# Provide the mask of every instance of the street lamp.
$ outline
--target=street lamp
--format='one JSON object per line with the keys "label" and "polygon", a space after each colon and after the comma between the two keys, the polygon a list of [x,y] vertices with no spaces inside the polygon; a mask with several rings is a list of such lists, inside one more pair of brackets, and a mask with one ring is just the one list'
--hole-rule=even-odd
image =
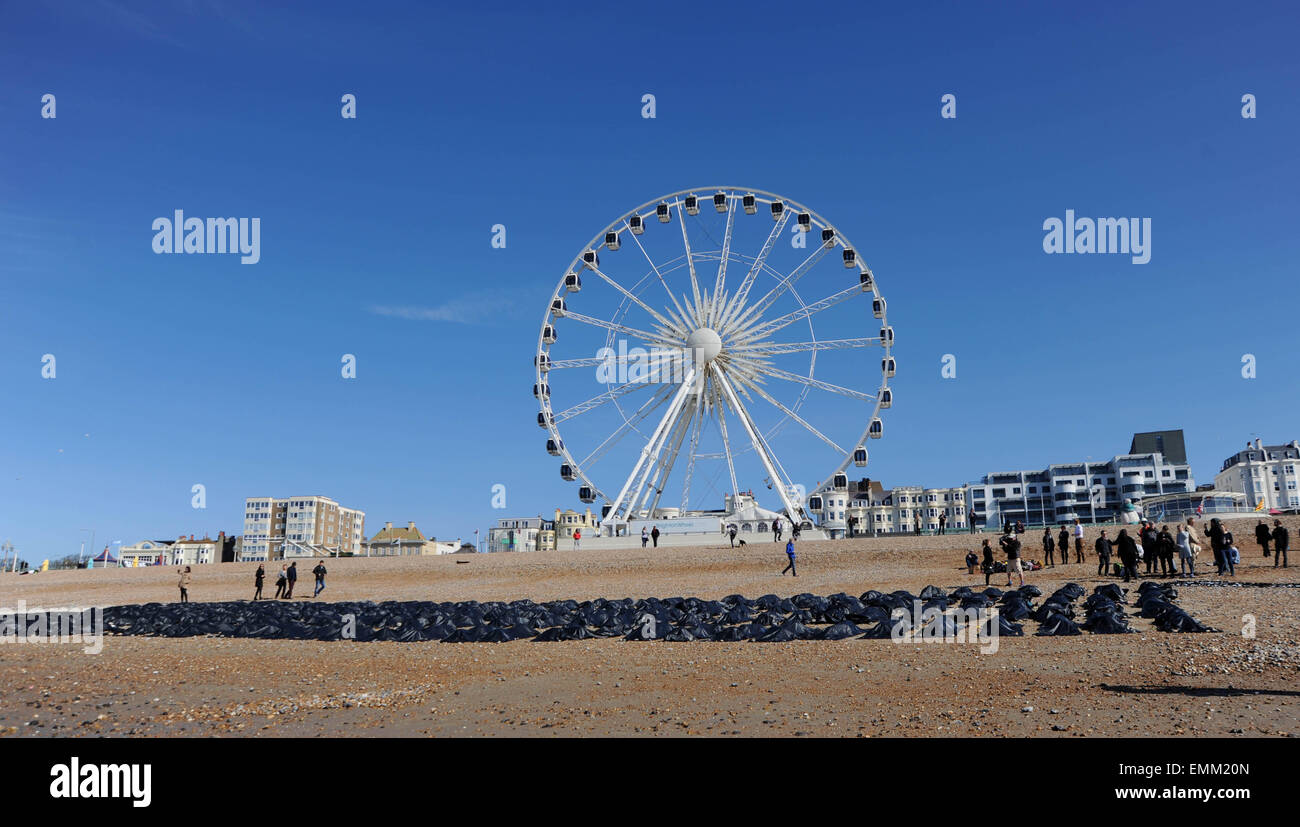
{"label": "street lamp", "polygon": [[[94,529],[81,528],[81,532],[91,532],[90,545],[91,553],[93,554],[95,531]],[[84,559],[85,543],[83,538],[81,550],[79,557],[79,565],[84,564]]]}

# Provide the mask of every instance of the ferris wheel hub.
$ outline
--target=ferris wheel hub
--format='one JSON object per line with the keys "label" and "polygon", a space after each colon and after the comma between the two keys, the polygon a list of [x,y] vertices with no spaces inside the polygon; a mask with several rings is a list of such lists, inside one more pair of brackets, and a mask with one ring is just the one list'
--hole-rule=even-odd
{"label": "ferris wheel hub", "polygon": [[707,327],[702,327],[693,331],[687,338],[687,346],[695,357],[696,363],[701,365],[709,363],[721,353],[723,345],[720,335],[712,329]]}

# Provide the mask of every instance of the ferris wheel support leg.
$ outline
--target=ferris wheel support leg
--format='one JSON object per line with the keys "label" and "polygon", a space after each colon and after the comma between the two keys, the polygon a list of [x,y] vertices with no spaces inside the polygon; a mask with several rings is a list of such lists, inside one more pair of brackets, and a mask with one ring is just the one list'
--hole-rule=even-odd
{"label": "ferris wheel support leg", "polygon": [[651,453],[654,447],[660,443],[663,433],[671,422],[675,420],[691,390],[696,372],[695,368],[691,366],[681,386],[675,395],[669,408],[656,428],[647,444],[642,450],[632,471],[610,508],[606,519],[611,521],[611,534],[616,528],[620,509],[628,502],[627,512],[631,511],[630,502],[627,497],[635,479],[641,475],[641,471],[647,460],[651,460]]}
{"label": "ferris wheel support leg", "polygon": [[801,521],[798,511],[789,498],[789,487],[783,476],[779,474],[768,453],[764,444],[726,376],[718,371],[718,380],[725,394],[749,436],[757,454],[769,475],[786,511],[792,526],[800,525]]}
{"label": "ferris wheel support leg", "polygon": [[683,422],[689,422],[689,414],[686,413],[689,401],[687,400],[679,411],[676,419],[662,434],[658,443],[653,447],[651,457],[643,470],[641,478],[633,489],[633,494],[628,500],[628,509],[629,517],[634,513],[641,513],[659,482],[664,463],[669,459],[664,453],[664,449],[676,436]]}
{"label": "ferris wheel support leg", "polygon": [[653,500],[649,505],[649,513],[652,517],[657,509],[663,492],[680,452],[681,445],[692,422],[698,414],[702,416],[700,398],[696,395],[695,403],[685,415],[680,418],[674,435],[669,453],[660,466],[661,474],[657,473],[651,489],[655,491]]}

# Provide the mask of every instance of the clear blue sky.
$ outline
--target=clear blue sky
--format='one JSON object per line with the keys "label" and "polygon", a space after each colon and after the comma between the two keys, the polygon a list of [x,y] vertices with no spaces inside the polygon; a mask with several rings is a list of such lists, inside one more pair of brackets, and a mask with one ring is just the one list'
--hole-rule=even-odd
{"label": "clear blue sky", "polygon": [[[772,190],[811,205],[851,234],[889,299],[900,370],[885,439],[873,444],[871,475],[890,484],[957,485],[990,471],[1123,453],[1134,431],[1183,427],[1199,483],[1254,433],[1271,442],[1300,438],[1300,361],[1296,357],[1300,94],[1294,5],[1172,3],[1070,8],[1058,3],[724,4],[703,3],[545,4],[155,3],[104,0],[77,4],[8,3],[0,13],[0,532],[35,562],[76,552],[85,527],[103,544],[241,528],[245,496],[323,494],[367,511],[369,528],[410,519],[438,538],[468,537],[497,518],[577,505],[575,486],[560,481],[535,424],[531,360],[544,305],[568,261],[596,231],[627,209],[671,190],[722,183]],[[261,263],[242,266],[234,256],[155,256],[150,222],[179,208],[192,216],[260,216]],[[1042,221],[1069,208],[1081,215],[1151,217],[1154,254],[1143,267],[1122,256],[1044,255]],[[797,481],[815,483],[820,470],[786,458]],[[358,379],[340,379],[341,354],[358,355]],[[358,95],[358,119],[340,118],[342,93]],[[492,484],[507,485],[508,511],[491,510]],[[942,94],[957,95],[958,119],[940,119]],[[958,379],[940,379],[942,354],[958,357]],[[507,225],[508,248],[491,249],[490,226]],[[57,119],[40,118],[41,95],[57,95]],[[192,484],[207,486],[207,510],[190,508]],[[1257,95],[1258,118],[1240,117],[1242,94]],[[409,307],[425,319],[376,314],[373,307]],[[644,92],[657,95],[657,119],[640,117]],[[1241,378],[1242,354],[1256,355],[1258,379]],[[57,356],[57,379],[41,379],[44,353]]]}

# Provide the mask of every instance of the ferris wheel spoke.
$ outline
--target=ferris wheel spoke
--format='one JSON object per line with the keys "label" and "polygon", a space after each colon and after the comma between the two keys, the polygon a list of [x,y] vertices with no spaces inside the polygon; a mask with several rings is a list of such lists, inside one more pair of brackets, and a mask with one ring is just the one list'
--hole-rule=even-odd
{"label": "ferris wheel spoke", "polygon": [[655,387],[657,384],[641,380],[631,381],[602,393],[585,401],[553,415],[554,423],[562,422],[608,403],[635,390],[646,387]]}
{"label": "ferris wheel spoke", "polygon": [[[729,472],[733,495],[738,495],[739,489],[734,466],[734,457],[731,447],[726,422],[725,410],[727,406],[723,404],[714,404],[725,455]],[[721,394],[720,390],[716,393]]]}
{"label": "ferris wheel spoke", "polygon": [[782,411],[785,415],[801,425],[813,435],[823,442],[840,455],[844,455],[848,453],[832,440],[806,421],[795,412],[774,398],[760,387],[756,385],[752,387],[756,394],[770,404]]}
{"label": "ferris wheel spoke", "polygon": [[825,244],[820,244],[817,249],[758,301],[738,318],[736,325],[743,327],[758,320],[767,309],[787,290],[793,286],[814,266],[818,263],[828,250]]}
{"label": "ferris wheel spoke", "polygon": [[[698,314],[702,301],[697,276],[695,264],[686,228],[686,222],[682,219],[680,207],[678,213],[678,222],[681,229],[686,261],[688,265],[694,301],[692,309]],[[698,327],[702,322],[701,318],[697,315],[693,321]]]}
{"label": "ferris wheel spoke", "polygon": [[672,396],[672,385],[664,385],[661,390],[645,403],[619,426],[579,464],[579,468],[587,469],[595,464],[627,434],[635,430],[635,426],[645,419]]}
{"label": "ferris wheel spoke", "polygon": [[719,322],[720,326],[730,325],[738,311],[742,309],[749,292],[757,276],[762,270],[767,258],[789,219],[790,211],[783,211],[781,217],[773,223],[773,228],[759,254],[755,259],[736,293],[728,301],[722,318]]}
{"label": "ferris wheel spoke", "polygon": [[700,437],[705,416],[704,396],[700,395],[697,405],[697,414],[695,418],[687,461],[687,467],[684,475],[680,513],[685,514],[688,508],[689,495],[697,457]]}
{"label": "ferris wheel spoke", "polygon": [[735,215],[736,200],[729,199],[726,225],[713,297],[709,305],[708,323],[711,328],[717,324],[720,314],[723,293],[724,291],[726,270],[730,254]]}
{"label": "ferris wheel spoke", "polygon": [[804,342],[743,345],[731,348],[731,350],[745,356],[758,355],[771,355],[815,351],[868,347],[880,344],[879,337],[871,338],[836,339]]}
{"label": "ferris wheel spoke", "polygon": [[855,285],[790,313],[772,319],[765,323],[754,326],[735,335],[736,349],[767,336],[791,324],[812,316],[861,294],[861,288]]}
{"label": "ferris wheel spoke", "polygon": [[655,263],[646,250],[638,235],[630,232],[630,224],[624,219],[624,227],[629,231],[628,234],[633,239],[646,259],[661,285],[662,285],[674,307],[684,319],[687,315],[668,286],[662,274]]}
{"label": "ferris wheel spoke", "polygon": [[603,320],[566,310],[563,317],[580,323],[598,327],[636,337],[650,344],[660,344],[666,346],[671,346],[670,340],[665,337],[615,322]]}
{"label": "ferris wheel spoke", "polygon": [[779,369],[768,365],[763,371],[763,375],[787,380],[852,398],[870,402],[876,402],[876,396],[868,394]]}
{"label": "ferris wheel spoke", "polygon": [[676,328],[674,324],[640,298],[625,288],[599,269],[588,265],[588,266],[596,275],[618,291],[629,300],[641,308],[662,325],[667,328]]}

